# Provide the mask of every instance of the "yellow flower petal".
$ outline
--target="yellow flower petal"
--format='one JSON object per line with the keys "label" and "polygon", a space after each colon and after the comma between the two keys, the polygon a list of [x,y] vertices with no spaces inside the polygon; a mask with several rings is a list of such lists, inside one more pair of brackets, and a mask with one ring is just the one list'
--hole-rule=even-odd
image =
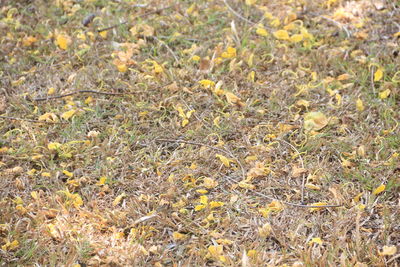
{"label": "yellow flower petal", "polygon": [[303,35],[301,34],[295,34],[290,37],[290,42],[295,43],[299,42],[303,40]]}
{"label": "yellow flower petal", "polygon": [[321,112],[309,112],[311,113],[307,113],[304,118],[304,127],[306,131],[312,131],[310,130],[318,131],[325,127],[328,123],[328,120],[326,116]]}
{"label": "yellow flower petal", "polygon": [[379,93],[379,98],[381,99],[385,99],[390,95],[391,91],[390,89],[387,89]]}
{"label": "yellow flower petal", "polygon": [[261,36],[264,36],[265,37],[269,35],[267,31],[263,28],[260,27],[256,29],[256,33]]}
{"label": "yellow flower petal", "polygon": [[363,102],[359,97],[356,101],[356,107],[359,112],[361,112],[365,109],[363,103]]}
{"label": "yellow flower petal", "polygon": [[64,50],[67,50],[68,48],[69,42],[70,44],[70,39],[69,37],[65,35],[60,34],[56,36],[56,42],[57,46],[60,46],[58,47]]}
{"label": "yellow flower petal", "polygon": [[374,81],[380,81],[382,79],[383,75],[383,70],[382,68],[378,68],[374,74]]}
{"label": "yellow flower petal", "polygon": [[70,110],[66,112],[65,112],[61,115],[61,119],[62,117],[65,121],[66,120],[70,119],[76,112],[77,111],[73,109],[71,110]]}
{"label": "yellow flower petal", "polygon": [[382,184],[376,188],[373,192],[373,195],[377,195],[381,193],[386,189],[386,185]]}
{"label": "yellow flower petal", "polygon": [[391,245],[393,246],[383,246],[382,251],[382,252],[380,251],[378,252],[380,256],[392,256],[396,254],[397,250],[397,249],[395,245]]}
{"label": "yellow flower petal", "polygon": [[216,157],[219,158],[222,163],[227,167],[231,166],[230,165],[230,160],[224,156],[219,154],[216,154]]}
{"label": "yellow flower petal", "polygon": [[289,39],[289,35],[287,31],[285,30],[279,30],[273,33],[273,34],[275,37],[276,38],[280,40],[287,40]]}

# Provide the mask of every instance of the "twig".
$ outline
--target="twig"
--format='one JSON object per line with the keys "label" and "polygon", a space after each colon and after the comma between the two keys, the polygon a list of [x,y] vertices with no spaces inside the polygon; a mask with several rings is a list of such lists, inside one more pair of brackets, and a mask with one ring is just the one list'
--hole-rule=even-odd
{"label": "twig", "polygon": [[189,144],[199,146],[204,146],[214,150],[218,151],[222,153],[227,154],[235,160],[241,169],[243,178],[244,180],[246,176],[246,173],[242,164],[241,163],[230,151],[223,149],[211,146],[206,144],[195,142],[182,140],[172,139],[165,139],[161,138],[159,139],[155,139],[155,141],[163,142],[180,143]]}
{"label": "twig", "polygon": [[[259,196],[264,197],[268,199],[273,201],[277,201],[282,203],[286,205],[297,207],[306,208],[323,208],[336,207],[340,207],[343,205],[323,205],[319,206],[315,205],[308,205],[295,203],[281,200],[264,194],[256,191],[251,191],[255,194]],[[237,182],[231,178],[227,176],[225,177],[230,181],[231,185],[233,185]]]}
{"label": "twig", "polygon": [[253,26],[257,24],[253,22],[244,17],[233,9],[228,3],[227,0],[224,0],[224,3],[231,12],[233,14],[244,21],[252,25]]}
{"label": "twig", "polygon": [[140,218],[133,222],[134,223],[130,226],[132,227],[136,226],[138,224],[151,219],[159,215],[157,213],[153,213],[153,214],[146,216],[144,216]]}
{"label": "twig", "polygon": [[315,205],[311,205],[299,204],[285,201],[281,200],[278,199],[261,193],[256,191],[254,191],[255,194],[266,198],[271,200],[280,202],[284,204],[296,207],[309,208],[323,208],[336,207],[340,207],[343,205],[323,205],[319,206]]}
{"label": "twig", "polygon": [[5,119],[19,121],[24,121],[36,123],[40,123],[55,124],[68,124],[65,122],[59,122],[45,121],[29,119],[19,118],[6,116],[2,116],[1,114],[0,118]]}
{"label": "twig", "polygon": [[88,93],[90,93],[104,95],[118,96],[123,95],[132,94],[134,93],[118,93],[104,92],[92,90],[80,90],[61,95],[56,96],[52,96],[41,98],[36,98],[32,100],[38,102],[42,101],[46,101],[49,100],[62,98],[77,94]]}
{"label": "twig", "polygon": [[[136,16],[132,19],[136,19],[138,18],[147,16],[153,14],[158,13],[166,9],[172,8],[173,7],[177,5],[176,3],[175,5],[171,5],[163,8],[152,11],[139,15]],[[120,23],[104,28],[98,29],[97,32],[100,32],[109,30],[117,27],[128,23],[130,21],[125,21]]]}
{"label": "twig", "polygon": [[[293,145],[286,141],[281,139],[274,139],[280,142],[282,142],[286,144],[291,147],[294,151],[296,151],[299,157],[301,164],[301,165],[304,170],[304,163],[300,153]],[[305,180],[305,176],[306,175],[302,174],[302,178],[301,193],[301,203],[304,203],[304,196]]]}
{"label": "twig", "polygon": [[373,66],[371,66],[371,74],[370,76],[371,84],[373,91],[374,97],[376,93],[374,78],[375,67]]}
{"label": "twig", "polygon": [[386,262],[388,264],[397,259],[398,258],[400,258],[400,254],[398,254],[394,256]]}
{"label": "twig", "polygon": [[320,17],[332,23],[339,28],[345,31],[345,32],[347,36],[347,38],[350,38],[351,36],[350,32],[348,30],[345,26],[334,20],[324,16],[322,16]]}

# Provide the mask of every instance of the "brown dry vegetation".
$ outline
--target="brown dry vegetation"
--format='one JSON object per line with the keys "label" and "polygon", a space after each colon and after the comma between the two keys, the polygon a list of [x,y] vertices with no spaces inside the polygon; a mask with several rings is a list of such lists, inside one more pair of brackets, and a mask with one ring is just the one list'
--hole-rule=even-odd
{"label": "brown dry vegetation", "polygon": [[[400,242],[399,83],[400,3],[395,1],[339,0],[313,1],[222,0],[214,1],[112,1],[94,0],[76,1],[0,1],[0,158],[0,266],[371,266],[398,266]],[[96,30],[128,21],[101,34]],[[87,16],[92,13],[97,16],[91,22]]]}

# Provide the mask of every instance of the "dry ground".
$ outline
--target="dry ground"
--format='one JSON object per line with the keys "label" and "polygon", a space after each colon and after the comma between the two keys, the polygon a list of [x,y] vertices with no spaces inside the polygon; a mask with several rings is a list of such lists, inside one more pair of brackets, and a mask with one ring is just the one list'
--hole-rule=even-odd
{"label": "dry ground", "polygon": [[[400,2],[386,0],[269,1],[265,0],[132,1],[126,0],[4,1],[0,1],[0,158],[0,266],[373,266],[398,266],[400,261],[400,189],[399,136],[400,74],[399,70]],[[102,33],[97,29],[117,25]]]}

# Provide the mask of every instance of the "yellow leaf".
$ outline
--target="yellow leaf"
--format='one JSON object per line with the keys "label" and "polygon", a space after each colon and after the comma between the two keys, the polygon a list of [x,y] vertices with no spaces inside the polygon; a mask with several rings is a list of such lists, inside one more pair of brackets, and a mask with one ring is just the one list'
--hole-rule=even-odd
{"label": "yellow leaf", "polygon": [[158,62],[153,61],[153,63],[154,73],[158,74],[163,72],[164,71],[162,66],[157,63]]}
{"label": "yellow leaf", "polygon": [[194,56],[193,55],[191,59],[196,62],[200,60],[201,58],[199,56],[195,55]]}
{"label": "yellow leaf", "polygon": [[63,170],[63,174],[64,174],[70,178],[73,177],[73,173],[70,172],[66,170]]}
{"label": "yellow leaf", "polygon": [[93,98],[90,96],[89,96],[84,100],[86,101],[84,101],[86,105],[87,105],[93,102]]}
{"label": "yellow leaf", "polygon": [[70,119],[76,112],[77,111],[73,109],[71,110],[70,110],[66,112],[65,112],[61,115],[61,119],[62,117],[65,121],[66,120]]}
{"label": "yellow leaf", "polygon": [[189,122],[189,120],[187,119],[183,119],[181,125],[183,127],[185,127]]}
{"label": "yellow leaf", "polygon": [[[324,202],[318,202],[316,203],[312,203],[311,206],[325,206],[328,204]],[[317,211],[322,209],[324,208],[320,208],[314,207],[316,208],[310,208],[310,211]]]}
{"label": "yellow leaf", "polygon": [[258,252],[255,250],[250,250],[247,252],[247,256],[251,258],[255,258],[257,256]]}
{"label": "yellow leaf", "polygon": [[358,195],[353,198],[353,200],[356,204],[357,203],[359,202],[361,197],[362,197],[364,193],[359,193]]}
{"label": "yellow leaf", "polygon": [[54,87],[50,87],[48,90],[47,94],[49,95],[53,95],[55,92],[56,91]]}
{"label": "yellow leaf", "polygon": [[268,205],[268,209],[269,209],[274,212],[279,212],[283,210],[283,204],[282,206],[281,202],[277,201],[271,201],[270,205],[269,203]]}
{"label": "yellow leaf", "polygon": [[59,238],[60,236],[60,235],[55,225],[50,223],[51,224],[47,224],[47,227],[50,234],[53,238]]}
{"label": "yellow leaf", "polygon": [[250,6],[254,5],[257,1],[258,0],[247,0],[245,1],[246,5]]}
{"label": "yellow leaf", "polygon": [[250,155],[252,156],[247,156],[245,159],[246,163],[250,163],[252,161],[256,161],[258,159],[256,155]]}
{"label": "yellow leaf", "polygon": [[249,81],[254,82],[255,80],[255,73],[256,72],[252,71],[248,74],[247,78]]}
{"label": "yellow leaf", "polygon": [[340,94],[336,94],[335,97],[337,101],[337,104],[338,106],[342,104],[341,103],[342,98]]}
{"label": "yellow leaf", "polygon": [[239,187],[244,189],[248,189],[251,190],[255,188],[255,186],[251,184],[250,185],[247,181],[243,180],[244,181],[240,181],[238,184]]}
{"label": "yellow leaf", "polygon": [[29,37],[25,37],[22,41],[23,46],[28,47],[35,43],[36,41],[37,43],[37,38],[36,38],[32,36],[27,36]]}
{"label": "yellow leaf", "polygon": [[115,234],[115,239],[120,239],[124,238],[125,235],[124,232],[118,232],[116,233]]}
{"label": "yellow leaf", "polygon": [[175,108],[178,112],[180,117],[182,118],[186,118],[186,115],[182,107],[180,105]]}
{"label": "yellow leaf", "polygon": [[374,74],[374,81],[380,81],[382,79],[383,75],[383,70],[382,68],[378,68]]}
{"label": "yellow leaf", "polygon": [[107,33],[109,32],[105,31],[101,31],[100,33],[99,31],[99,35],[104,39],[108,38],[107,37]]}
{"label": "yellow leaf", "polygon": [[231,166],[230,165],[230,161],[232,160],[230,160],[224,156],[219,154],[216,154],[216,157],[219,158],[222,163],[227,167]]}
{"label": "yellow leaf", "polygon": [[294,164],[291,175],[295,178],[297,178],[301,176],[302,174],[307,173],[307,169],[303,168],[300,168],[295,165]]}
{"label": "yellow leaf", "polygon": [[19,243],[18,240],[13,240],[15,241],[9,242],[10,241],[6,242],[6,244],[1,247],[3,249],[1,250],[8,251],[13,250],[19,247]]}
{"label": "yellow leaf", "polygon": [[296,104],[298,106],[302,106],[306,108],[308,108],[310,106],[310,102],[306,100],[302,99],[301,99],[297,101]]}
{"label": "yellow leaf", "polygon": [[271,26],[276,27],[277,27],[281,24],[279,19],[278,18],[274,18],[270,23]]}
{"label": "yellow leaf", "polygon": [[116,65],[117,68],[119,72],[123,73],[127,71],[128,69],[127,65],[123,63]]}
{"label": "yellow leaf", "polygon": [[222,256],[223,250],[223,246],[221,245],[217,245],[215,246],[213,245],[208,247],[208,251],[211,257],[213,258],[224,262],[225,260],[226,259]]}
{"label": "yellow leaf", "polygon": [[177,241],[182,240],[184,240],[188,237],[184,234],[182,234],[180,233],[175,231],[172,235],[174,240]]}
{"label": "yellow leaf", "polygon": [[215,241],[219,244],[226,245],[232,245],[234,242],[232,240],[226,239],[220,239],[222,238],[218,239]]}
{"label": "yellow leaf", "polygon": [[221,57],[224,58],[232,58],[236,57],[237,53],[236,55],[236,48],[230,47],[228,47],[226,51],[221,54]]}
{"label": "yellow leaf", "polygon": [[216,201],[211,201],[209,204],[209,205],[211,209],[220,207],[224,205],[225,204],[224,202]]}
{"label": "yellow leaf", "polygon": [[264,218],[268,218],[269,214],[273,211],[271,209],[267,208],[261,208],[257,210],[259,211],[257,212],[261,213],[261,214]]}
{"label": "yellow leaf", "polygon": [[65,35],[60,34],[56,36],[56,43],[59,47],[60,48],[64,50],[67,50],[68,48],[69,42],[70,44],[70,39],[69,37]]}
{"label": "yellow leaf", "polygon": [[379,98],[381,99],[385,99],[390,95],[391,91],[390,89],[386,89],[386,90],[379,93]]}
{"label": "yellow leaf", "polygon": [[328,123],[328,120],[326,116],[321,112],[310,112],[306,114],[304,118],[304,127],[306,131],[312,131],[310,130],[318,131],[325,127]]}
{"label": "yellow leaf", "polygon": [[218,116],[213,120],[213,124],[218,128],[220,128],[219,122],[220,120],[220,116]]}
{"label": "yellow leaf", "polygon": [[195,211],[199,211],[205,208],[207,206],[205,205],[196,205],[195,207]]}
{"label": "yellow leaf", "polygon": [[287,31],[285,30],[279,30],[273,33],[273,34],[275,37],[276,38],[280,40],[287,40],[289,39],[289,35]]}
{"label": "yellow leaf", "polygon": [[57,122],[58,122],[58,116],[53,113],[46,113],[44,114],[40,116],[39,116],[38,120],[40,121]]}
{"label": "yellow leaf", "polygon": [[204,205],[207,205],[208,203],[208,197],[204,195],[200,196],[199,202]]}
{"label": "yellow leaf", "polygon": [[251,168],[247,173],[247,180],[250,181],[251,181],[251,179],[264,176],[268,174],[271,170],[265,167],[263,163],[261,162],[256,162],[254,167]]}
{"label": "yellow leaf", "polygon": [[114,207],[118,205],[119,205],[119,204],[124,197],[126,197],[126,195],[127,194],[123,193],[121,194],[115,198],[113,202],[112,203],[112,204]]}
{"label": "yellow leaf", "polygon": [[295,43],[297,43],[303,40],[303,35],[301,34],[295,34],[290,37],[290,42]]}
{"label": "yellow leaf", "polygon": [[245,103],[241,102],[241,99],[232,93],[228,92],[227,93],[226,91],[225,96],[229,104],[233,105],[235,104],[240,106],[244,106],[244,104]]}
{"label": "yellow leaf", "polygon": [[59,149],[62,145],[61,144],[56,142],[53,142],[48,144],[48,149],[51,150],[55,150]]}
{"label": "yellow leaf", "polygon": [[187,14],[190,15],[193,13],[196,7],[196,5],[194,2],[186,11]]}
{"label": "yellow leaf", "polygon": [[191,110],[186,113],[186,118],[188,118],[188,120],[191,116],[195,111],[196,110]]}
{"label": "yellow leaf", "polygon": [[256,29],[256,33],[261,36],[265,37],[269,35],[266,29],[260,27]]}
{"label": "yellow leaf", "polygon": [[264,13],[264,17],[270,20],[274,19],[274,16],[272,15],[273,14],[267,11]]}
{"label": "yellow leaf", "polygon": [[305,187],[309,189],[316,190],[320,190],[321,188],[320,187],[316,185],[311,183],[307,183],[306,185],[305,183]]}
{"label": "yellow leaf", "polygon": [[32,198],[36,200],[40,197],[39,196],[37,192],[36,191],[32,191],[31,194]]}
{"label": "yellow leaf", "polygon": [[196,190],[197,193],[202,194],[206,194],[209,192],[207,190],[203,189],[200,189]]}
{"label": "yellow leaf", "polygon": [[320,245],[322,245],[322,241],[321,238],[317,237],[316,238],[312,238],[309,242],[310,245],[314,243],[316,243]]}
{"label": "yellow leaf", "polygon": [[80,195],[76,193],[72,195],[72,197],[73,205],[76,207],[74,208],[78,208],[83,205],[83,201]]}
{"label": "yellow leaf", "polygon": [[197,169],[198,166],[197,165],[195,162],[192,162],[189,168],[193,170]]}
{"label": "yellow leaf", "polygon": [[27,213],[27,209],[22,205],[18,205],[14,208],[21,214],[25,214]]}
{"label": "yellow leaf", "polygon": [[258,228],[259,235],[264,238],[268,237],[268,235],[269,237],[272,231],[272,228],[270,224],[271,223],[265,223],[263,226]]}
{"label": "yellow leaf", "polygon": [[32,155],[31,159],[35,161],[40,159],[44,156],[41,154],[34,154],[36,155]]}
{"label": "yellow leaf", "polygon": [[372,194],[375,195],[377,195],[381,193],[386,189],[386,185],[382,184],[376,188],[373,192]]}
{"label": "yellow leaf", "polygon": [[397,250],[396,246],[394,245],[390,246],[383,246],[382,251],[383,252],[379,251],[378,254],[381,256],[392,256],[396,254]]}
{"label": "yellow leaf", "polygon": [[346,73],[345,74],[339,75],[337,78],[338,81],[347,80],[350,78],[350,75]]}
{"label": "yellow leaf", "polygon": [[356,101],[356,107],[359,112],[361,112],[365,109],[363,103],[363,102],[359,97]]}
{"label": "yellow leaf", "polygon": [[210,80],[202,80],[198,82],[205,88],[207,88],[207,89],[215,86],[215,82],[214,82]]}
{"label": "yellow leaf", "polygon": [[75,179],[71,179],[73,180],[69,180],[66,182],[67,184],[72,186],[77,187],[80,185],[79,181]]}
{"label": "yellow leaf", "polygon": [[218,182],[215,180],[211,178],[206,178],[208,177],[204,178],[203,185],[205,187],[209,189],[216,188],[214,187],[218,186]]}
{"label": "yellow leaf", "polygon": [[366,206],[363,204],[361,203],[356,206],[358,210],[359,209],[361,211],[365,210]]}

